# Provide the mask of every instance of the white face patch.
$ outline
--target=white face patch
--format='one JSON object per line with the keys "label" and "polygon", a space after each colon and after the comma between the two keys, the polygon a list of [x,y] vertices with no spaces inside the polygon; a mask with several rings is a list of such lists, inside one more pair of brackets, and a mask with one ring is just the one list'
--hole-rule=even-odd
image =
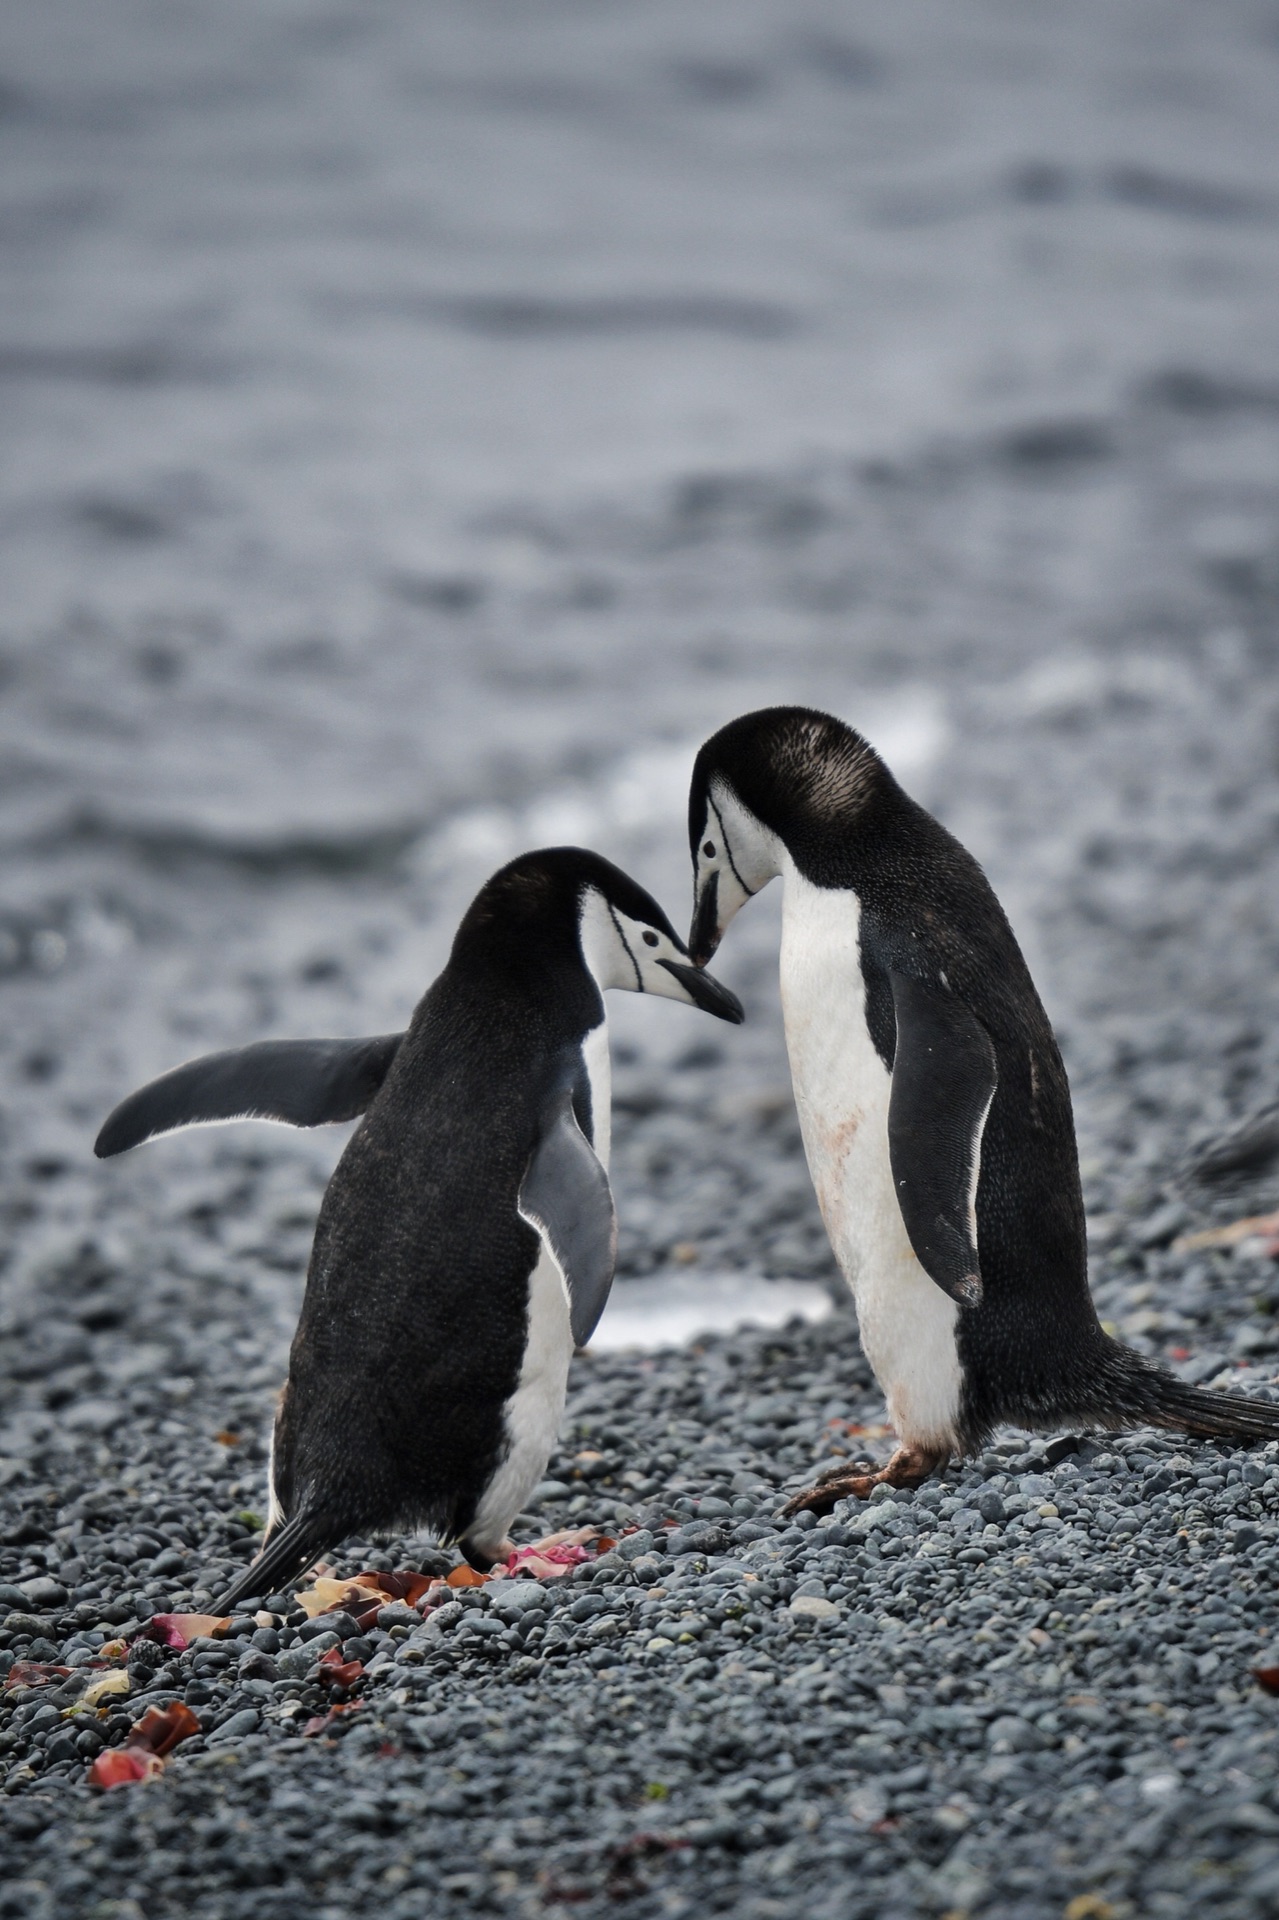
{"label": "white face patch", "polygon": [[584,890],[580,922],[580,939],[584,961],[601,989],[613,988],[646,993],[691,1005],[697,1004],[685,986],[661,964],[663,960],[688,967],[688,955],[663,929],[630,917],[592,887]]}
{"label": "white face patch", "polygon": [[715,942],[719,940],[743,904],[781,872],[784,850],[776,835],[764,826],[721,781],[711,781],[707,816],[695,858],[695,925],[703,898],[713,879],[715,886]]}

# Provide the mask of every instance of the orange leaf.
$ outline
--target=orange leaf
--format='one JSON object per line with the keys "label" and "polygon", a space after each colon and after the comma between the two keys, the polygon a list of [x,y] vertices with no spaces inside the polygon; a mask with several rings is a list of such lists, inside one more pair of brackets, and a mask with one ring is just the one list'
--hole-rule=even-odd
{"label": "orange leaf", "polygon": [[166,1708],[149,1707],[141,1720],[132,1727],[126,1738],[126,1749],[146,1750],[162,1759],[184,1740],[200,1732],[200,1725],[194,1713],[183,1702],[175,1702]]}
{"label": "orange leaf", "polygon": [[238,1433],[224,1428],[213,1436],[216,1443],[226,1447],[235,1447],[241,1443],[242,1436]]}
{"label": "orange leaf", "polygon": [[312,1619],[321,1614],[337,1610],[364,1611],[370,1604],[385,1605],[388,1597],[381,1588],[369,1584],[369,1576],[361,1575],[341,1580],[321,1577],[316,1579],[312,1588],[296,1595],[297,1603]]}
{"label": "orange leaf", "polygon": [[1226,1225],[1182,1236],[1173,1243],[1172,1252],[1177,1253],[1234,1246],[1245,1240],[1272,1237],[1279,1228],[1279,1212],[1264,1215],[1244,1217]]}
{"label": "orange leaf", "polygon": [[117,1748],[106,1750],[96,1758],[89,1769],[87,1777],[88,1784],[106,1790],[151,1779],[163,1770],[163,1761],[155,1754],[141,1749]]}
{"label": "orange leaf", "polygon": [[454,1589],[478,1587],[486,1583],[490,1576],[480,1573],[465,1563],[452,1569],[445,1578],[446,1585]]}
{"label": "orange leaf", "polygon": [[1272,1695],[1279,1695],[1279,1665],[1253,1669],[1253,1676],[1263,1690]]}
{"label": "orange leaf", "polygon": [[433,1583],[431,1577],[411,1571],[376,1571],[363,1571],[358,1577],[362,1586],[375,1588],[390,1601],[401,1600],[413,1607]]}

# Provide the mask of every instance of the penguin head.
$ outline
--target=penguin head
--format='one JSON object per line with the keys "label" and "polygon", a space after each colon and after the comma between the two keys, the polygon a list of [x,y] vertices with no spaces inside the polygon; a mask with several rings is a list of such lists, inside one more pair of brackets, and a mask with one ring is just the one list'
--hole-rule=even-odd
{"label": "penguin head", "polygon": [[745,1018],[740,1002],[727,988],[693,964],[689,951],[656,901],[622,871],[595,854],[582,854],[583,867],[580,894],[579,936],[583,959],[600,989],[611,987],[657,995],[690,1004],[737,1025]]}
{"label": "penguin head", "polygon": [[866,741],[838,718],[800,707],[778,707],[747,714],[725,725],[702,746],[695,762],[689,800],[689,831],[694,873],[694,910],[690,945],[695,964],[705,967],[740,907],[782,870],[784,855],[813,857],[830,831],[851,831],[872,794],[891,784],[891,776]]}
{"label": "penguin head", "polygon": [[745,1017],[736,996],[692,963],[690,954],[657,902],[624,872],[596,853],[577,848],[550,848],[524,854],[493,875],[464,916],[454,947],[454,960],[461,964],[473,963],[481,955],[524,973],[534,952],[558,965],[585,967],[597,987],[649,993],[689,1004],[736,1024]]}

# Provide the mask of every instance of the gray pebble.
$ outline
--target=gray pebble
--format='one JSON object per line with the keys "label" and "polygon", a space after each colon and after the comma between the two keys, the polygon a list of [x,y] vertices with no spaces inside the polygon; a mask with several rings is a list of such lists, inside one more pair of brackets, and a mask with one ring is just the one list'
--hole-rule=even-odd
{"label": "gray pebble", "polygon": [[310,1641],[332,1633],[339,1641],[357,1636],[360,1630],[357,1621],[347,1612],[338,1612],[318,1615],[302,1623],[298,1630],[300,1637],[305,1641]]}
{"label": "gray pebble", "polygon": [[206,1736],[209,1744],[219,1744],[243,1738],[257,1729],[260,1719],[258,1711],[252,1708],[244,1708],[234,1713],[227,1719],[214,1727]]}

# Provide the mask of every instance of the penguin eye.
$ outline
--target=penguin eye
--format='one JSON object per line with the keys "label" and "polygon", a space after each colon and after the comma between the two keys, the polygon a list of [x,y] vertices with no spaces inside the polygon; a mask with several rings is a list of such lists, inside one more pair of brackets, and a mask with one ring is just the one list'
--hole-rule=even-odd
{"label": "penguin eye", "polygon": [[659,936],[654,932],[650,930],[646,930],[643,934],[643,939],[646,944],[651,947],[656,947],[659,943]]}
{"label": "penguin eye", "polygon": [[704,855],[708,858],[714,858],[716,854],[716,848],[714,842],[709,840],[704,844],[703,851]]}

